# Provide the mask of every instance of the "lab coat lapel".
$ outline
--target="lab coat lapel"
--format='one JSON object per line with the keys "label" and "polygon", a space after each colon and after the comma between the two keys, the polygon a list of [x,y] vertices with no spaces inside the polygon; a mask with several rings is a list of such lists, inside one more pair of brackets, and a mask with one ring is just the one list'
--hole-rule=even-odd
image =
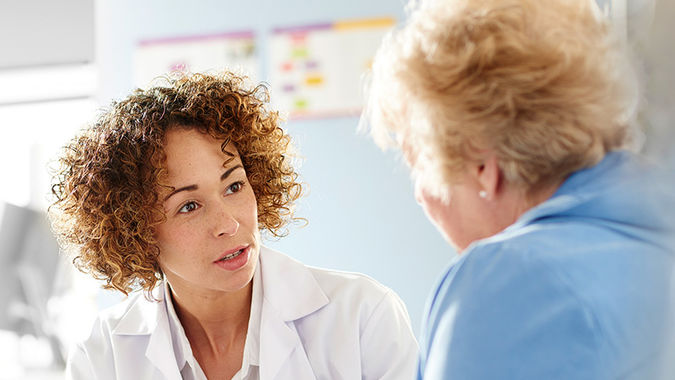
{"label": "lab coat lapel", "polygon": [[289,378],[298,379],[314,379],[315,377],[302,343],[301,337],[294,322],[318,310],[327,304],[329,300],[310,271],[302,264],[284,255],[264,247],[261,250],[261,268],[263,292],[264,297],[261,317],[260,338],[260,369],[261,379]]}
{"label": "lab coat lapel", "polygon": [[274,379],[281,378],[304,379],[314,379],[315,377],[299,336],[293,322],[286,322],[277,316],[269,314],[263,313],[261,321],[260,371],[261,379]]}
{"label": "lab coat lapel", "polygon": [[147,347],[145,351],[145,355],[155,368],[161,372],[165,379],[174,380],[181,380],[180,369],[179,371],[173,351],[168,318],[167,313],[161,308],[165,308],[163,286],[158,286],[153,292],[153,297],[161,302],[150,301],[138,299],[132,307],[120,321],[113,332],[116,335],[137,336],[137,339],[142,339],[147,341]]}
{"label": "lab coat lapel", "polygon": [[[169,324],[167,314],[160,311],[157,315],[157,326],[149,337],[148,345],[145,354],[149,361],[164,375],[166,379],[177,380],[181,380],[180,370],[178,368],[172,347],[172,342],[170,334]],[[165,307],[164,302],[156,306],[159,307]]]}

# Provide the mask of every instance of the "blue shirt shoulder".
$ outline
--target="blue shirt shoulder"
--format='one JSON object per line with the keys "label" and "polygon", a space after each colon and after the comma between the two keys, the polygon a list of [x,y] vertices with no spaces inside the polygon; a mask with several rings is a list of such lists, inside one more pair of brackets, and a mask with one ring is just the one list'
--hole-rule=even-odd
{"label": "blue shirt shoulder", "polygon": [[673,250],[668,235],[671,228],[656,210],[673,198],[643,197],[645,182],[635,181],[636,165],[630,154],[611,154],[597,166],[573,175],[550,200],[527,213],[504,232],[470,246],[444,274],[431,299],[422,335],[419,378],[432,379],[657,379],[665,373],[668,361],[667,346],[675,341],[670,323],[673,319]]}

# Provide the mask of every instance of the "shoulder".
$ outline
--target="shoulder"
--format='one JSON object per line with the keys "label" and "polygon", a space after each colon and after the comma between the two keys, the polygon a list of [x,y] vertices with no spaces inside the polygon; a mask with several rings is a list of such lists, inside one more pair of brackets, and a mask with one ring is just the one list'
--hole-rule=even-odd
{"label": "shoulder", "polygon": [[[163,301],[161,297],[154,300],[147,299],[145,295],[140,292],[132,294],[123,301],[101,311],[98,316],[93,325],[92,332],[87,340],[96,339],[97,335],[110,335],[111,333],[128,334],[141,334],[149,332],[154,326],[157,314]],[[163,295],[161,291],[156,291],[152,293],[156,297]]]}
{"label": "shoulder", "polygon": [[394,291],[364,274],[307,266],[283,254],[267,248],[262,248],[261,257],[263,287],[266,300],[277,308],[288,320],[311,314],[311,318],[326,318],[330,319],[334,316],[344,316],[346,312],[363,327],[372,316],[389,314],[391,318],[400,318],[407,321],[408,315],[404,304]]}
{"label": "shoulder", "polygon": [[[538,232],[530,231],[516,238],[486,242],[472,247],[447,271],[436,291],[429,312],[426,329],[427,339],[434,346],[428,347],[427,370],[437,371],[441,374],[462,374],[469,378],[499,377],[499,373],[521,378],[544,378],[551,373],[559,373],[558,378],[593,378],[602,367],[603,329],[596,306],[582,296],[583,281],[591,282],[591,277],[578,276],[579,283],[571,282],[572,265],[560,264],[560,257],[532,241],[539,239]],[[526,368],[513,360],[515,356],[531,364]],[[490,357],[491,365],[484,365],[477,359]]]}
{"label": "shoulder", "polygon": [[[319,378],[354,377],[369,379],[402,379],[413,377],[417,346],[405,306],[395,292],[370,277],[363,274],[307,266],[283,254],[264,248],[261,257],[265,300],[284,316],[289,316],[293,321],[315,373]],[[334,373],[336,367],[341,373]]]}
{"label": "shoulder", "polygon": [[142,292],[133,293],[125,300],[101,311],[93,323],[90,332],[86,338],[80,341],[77,346],[86,353],[103,353],[109,351],[117,337],[124,336],[147,336],[153,332],[157,326],[160,315],[163,311],[163,294],[161,286],[153,291],[153,300],[148,299]]}
{"label": "shoulder", "polygon": [[[145,335],[156,321],[155,315],[157,313],[159,302],[147,300],[143,294],[134,294],[122,302],[100,312],[93,324],[88,335],[82,340],[70,348],[66,370],[67,378],[74,379],[106,378],[115,378],[115,374],[121,369],[115,363],[120,352],[120,337],[126,337],[134,335]],[[143,356],[144,345],[135,344],[125,346],[124,355],[137,358]]]}
{"label": "shoulder", "polygon": [[565,228],[554,228],[534,226],[533,228],[525,227],[518,234],[486,241],[468,249],[450,270],[439,288],[443,289],[449,299],[460,299],[468,311],[487,306],[495,308],[501,308],[505,311],[511,310],[515,317],[529,309],[540,310],[563,303],[567,311],[581,311],[589,317],[588,322],[592,324],[596,311],[592,301],[587,295],[600,279],[604,283],[599,286],[611,285],[611,279],[598,277],[598,269],[594,264],[593,253],[589,253],[587,248],[573,245],[568,242],[563,243]]}
{"label": "shoulder", "polygon": [[295,291],[308,291],[311,286],[319,287],[321,291],[331,302],[342,299],[356,299],[363,303],[377,303],[389,295],[396,295],[392,290],[366,275],[358,273],[307,266],[286,255],[271,249],[264,247],[261,255],[264,272],[263,278],[265,282],[270,279],[275,282],[284,282],[279,286],[293,286]]}
{"label": "shoulder", "polygon": [[396,292],[366,275],[358,273],[324,269],[320,268],[308,267],[330,300],[332,305],[327,311],[332,310],[338,313],[342,310],[352,310],[355,316],[359,316],[362,331],[366,331],[378,324],[389,325],[393,332],[393,325],[405,326],[411,332],[408,312],[405,305]]}
{"label": "shoulder", "polygon": [[360,355],[346,362],[361,363],[361,379],[409,379],[414,377],[414,371],[418,353],[418,345],[412,329],[408,313],[404,303],[394,291],[368,276],[357,273],[310,267],[309,269],[332,302],[319,312],[324,314],[324,320],[333,320],[329,328],[336,330],[337,334],[332,341],[336,343],[331,346],[331,352],[338,353],[334,346],[348,343],[348,334],[356,340],[345,347]]}
{"label": "shoulder", "polygon": [[[511,300],[517,295],[510,293],[519,288],[518,294],[528,294],[532,300],[547,303],[568,299],[604,320],[608,313],[622,314],[616,304],[624,304],[627,299],[638,300],[641,292],[651,293],[668,286],[672,261],[670,255],[664,255],[662,250],[648,241],[615,226],[609,227],[601,222],[573,216],[561,216],[536,222],[509,230],[471,246],[448,273],[444,282],[451,280],[456,290],[469,292]],[[628,275],[632,281],[625,281]]]}
{"label": "shoulder", "polygon": [[329,295],[347,297],[355,296],[363,300],[369,300],[376,302],[388,295],[396,294],[392,290],[370,277],[364,274],[353,272],[341,271],[315,267],[307,266],[309,270],[325,292]]}

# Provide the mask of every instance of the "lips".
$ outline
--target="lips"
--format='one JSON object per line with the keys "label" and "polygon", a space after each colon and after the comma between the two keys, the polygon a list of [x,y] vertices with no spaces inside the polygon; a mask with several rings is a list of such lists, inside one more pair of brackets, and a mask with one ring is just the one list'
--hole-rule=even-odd
{"label": "lips", "polygon": [[248,246],[241,246],[224,253],[221,257],[213,262],[215,266],[230,272],[238,271],[240,269],[244,267],[248,264],[251,257],[251,246],[247,245]]}
{"label": "lips", "polygon": [[226,252],[218,259],[214,261],[214,263],[226,261],[231,260],[237,257],[246,251],[249,246],[247,244],[246,246],[242,246],[238,247]]}

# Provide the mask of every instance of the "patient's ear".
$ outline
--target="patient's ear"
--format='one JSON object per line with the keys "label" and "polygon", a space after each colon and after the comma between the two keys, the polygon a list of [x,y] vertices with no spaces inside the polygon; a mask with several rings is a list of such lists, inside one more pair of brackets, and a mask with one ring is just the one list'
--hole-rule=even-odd
{"label": "patient's ear", "polygon": [[495,154],[484,155],[482,160],[474,164],[472,171],[479,188],[479,196],[488,200],[494,200],[499,190],[501,178],[502,175]]}

